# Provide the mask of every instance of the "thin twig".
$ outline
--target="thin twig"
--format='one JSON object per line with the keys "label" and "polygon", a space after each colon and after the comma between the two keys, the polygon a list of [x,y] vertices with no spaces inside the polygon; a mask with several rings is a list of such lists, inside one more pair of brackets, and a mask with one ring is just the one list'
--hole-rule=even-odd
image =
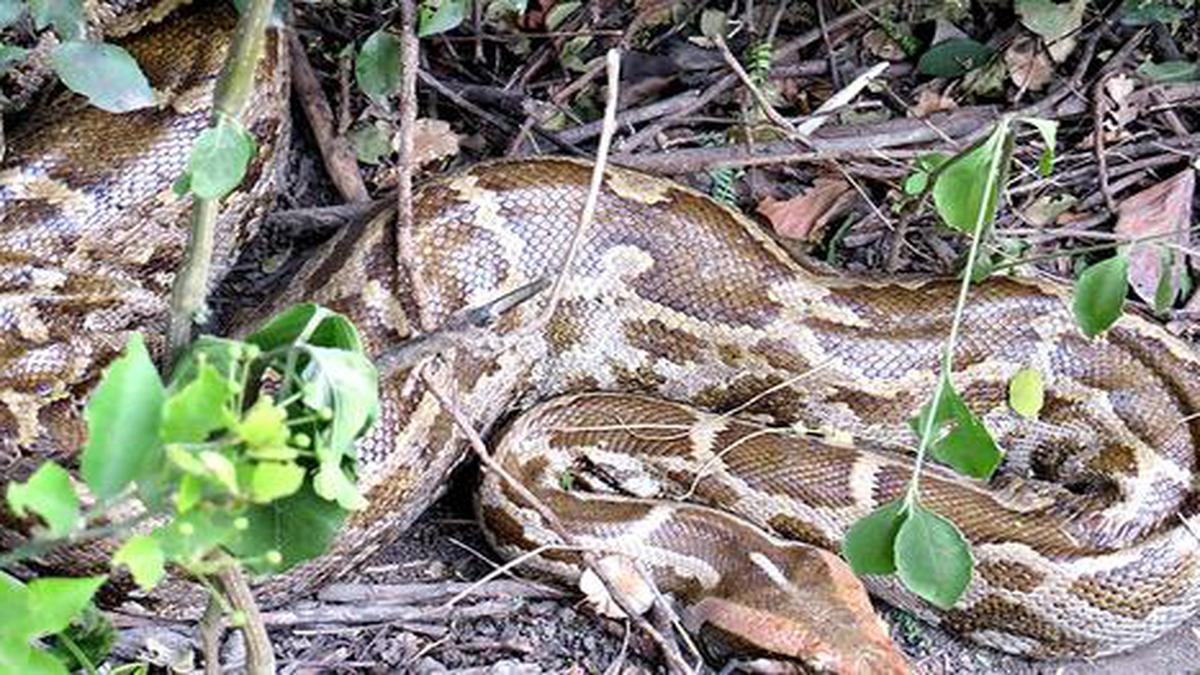
{"label": "thin twig", "polygon": [[494,474],[524,502],[537,513],[547,527],[566,546],[578,549],[585,565],[601,580],[612,598],[631,621],[657,644],[671,673],[685,674],[693,671],[683,658],[674,645],[633,608],[625,595],[603,567],[593,552],[581,547],[555,514],[527,487],[509,474],[490,453],[473,425],[457,405],[453,403],[435,379],[422,373],[422,380],[443,411],[449,413],[455,425],[479,458],[486,470]]}
{"label": "thin twig", "polygon": [[368,201],[370,197],[359,171],[356,155],[346,137],[335,134],[333,114],[304,48],[295,32],[290,29],[287,34],[293,86],[316,142],[328,174],[342,198],[348,202]]}
{"label": "thin twig", "polygon": [[416,12],[414,0],[400,0],[401,16],[400,34],[401,50],[401,71],[399,91],[399,141],[397,145],[397,196],[397,225],[400,230],[409,230],[414,226],[412,182],[415,126],[417,114],[417,78],[419,54],[419,44],[416,32]]}
{"label": "thin twig", "polygon": [[588,194],[576,228],[571,239],[562,268],[556,276],[550,291],[550,298],[543,316],[550,317],[556,311],[562,291],[562,286],[572,268],[585,232],[589,227],[594,217],[612,139],[616,129],[616,109],[618,100],[620,71],[620,52],[616,49],[610,49],[606,54],[607,72],[607,97],[604,118],[604,124],[598,145]]}
{"label": "thin twig", "polygon": [[261,613],[239,563],[230,557],[218,574],[219,581],[234,610],[240,612],[244,619],[240,627],[245,638],[246,650],[246,670],[251,675],[269,675],[277,672],[273,650]]}
{"label": "thin twig", "polygon": [[204,612],[198,626],[201,647],[201,651],[204,657],[204,675],[221,675],[220,652],[221,639],[225,630],[222,608],[217,596],[211,595],[209,599]]}

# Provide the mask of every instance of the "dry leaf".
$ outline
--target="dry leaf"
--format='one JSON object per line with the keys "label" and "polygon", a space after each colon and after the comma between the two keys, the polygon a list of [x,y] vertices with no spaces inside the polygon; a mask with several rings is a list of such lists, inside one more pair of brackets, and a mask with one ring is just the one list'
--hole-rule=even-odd
{"label": "dry leaf", "polygon": [[[413,135],[413,148],[412,165],[419,166],[440,159],[456,155],[459,150],[459,138],[453,131],[448,123],[442,120],[426,118],[416,119]],[[399,134],[392,138],[393,149],[398,149]]]}
{"label": "dry leaf", "polygon": [[873,28],[862,37],[862,45],[867,48],[869,52],[879,58],[894,62],[906,60],[907,56],[900,44],[890,37],[887,32],[880,28]]}
{"label": "dry leaf", "polygon": [[1051,81],[1053,74],[1053,66],[1045,52],[1040,49],[1036,40],[1028,38],[1021,38],[1014,41],[1004,53],[1004,59],[1013,82],[1017,87],[1034,91],[1041,91]]}
{"label": "dry leaf", "polygon": [[938,92],[928,89],[924,89],[919,92],[916,105],[911,108],[910,112],[914,117],[923,118],[934,113],[953,110],[958,108],[958,104],[953,99]]}
{"label": "dry leaf", "polygon": [[1129,103],[1129,98],[1135,88],[1134,78],[1121,74],[1109,78],[1104,82],[1103,91],[1105,98],[1103,105],[1105,112],[1103,122],[1105,141],[1119,141],[1124,133],[1124,127],[1134,120],[1137,116],[1137,109]]}
{"label": "dry leaf", "polygon": [[786,238],[814,241],[819,238],[821,230],[831,221],[844,213],[856,197],[850,185],[843,179],[818,178],[810,190],[793,198],[781,201],[768,197],[759,203],[757,211],[769,220],[775,233]]}
{"label": "dry leaf", "polygon": [[[1129,280],[1137,295],[1152,306],[1162,309],[1169,307],[1178,294],[1182,279],[1184,258],[1162,244],[1169,242],[1187,244],[1192,214],[1192,201],[1195,188],[1195,170],[1188,168],[1170,178],[1125,199],[1118,206],[1118,220],[1114,230],[1119,234],[1137,238],[1183,231],[1171,237],[1133,244],[1129,251]],[[1164,274],[1169,274],[1169,297],[1156,303],[1160,282]],[[1170,264],[1169,270],[1164,270],[1164,263]],[[1163,251],[1171,252],[1165,257]]]}
{"label": "dry leaf", "polygon": [[[656,595],[653,589],[630,559],[622,555],[613,554],[601,558],[597,563],[601,570],[613,583],[617,592],[621,594],[635,612],[643,614],[653,605]],[[583,571],[578,583],[579,587],[585,598],[597,613],[615,619],[626,618],[626,614],[612,597],[601,578],[589,567]]]}

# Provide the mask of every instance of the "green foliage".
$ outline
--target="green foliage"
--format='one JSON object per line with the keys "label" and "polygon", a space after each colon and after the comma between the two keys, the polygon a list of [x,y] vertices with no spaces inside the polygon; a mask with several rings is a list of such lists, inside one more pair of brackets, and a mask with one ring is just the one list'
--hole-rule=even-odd
{"label": "green foliage", "polygon": [[91,104],[105,111],[116,113],[126,112],[150,106],[155,103],[155,96],[146,78],[131,55],[121,47],[112,44],[72,41],[57,46],[51,54],[51,65],[62,82],[70,89],[87,97]]}
{"label": "green foliage", "polygon": [[400,39],[394,35],[382,29],[371,34],[363,44],[357,55],[355,67],[356,80],[360,89],[376,104],[386,107],[390,96],[396,92],[400,83],[402,64]]}
{"label": "green foliage", "polygon": [[[905,194],[912,197],[925,194],[931,183],[935,209],[948,227],[971,235],[971,244],[949,335],[943,351],[939,378],[931,399],[909,423],[919,439],[915,467],[905,495],[857,521],[847,531],[842,552],[857,574],[896,574],[908,589],[939,607],[951,607],[970,582],[973,561],[968,543],[953,524],[920,504],[919,479],[927,453],[965,475],[979,479],[989,479],[1004,457],[991,435],[955,389],[951,377],[954,350],[970,286],[992,268],[980,257],[980,243],[991,228],[1002,192],[1013,143],[1012,119],[1004,118],[986,139],[951,158],[936,154],[920,156],[903,186]],[[1036,127],[1046,148],[1040,161],[1044,172],[1052,169],[1056,127],[1052,122],[1036,119],[1018,119]],[[1040,408],[1040,375],[1036,393],[1027,376],[1022,376],[1015,389],[1014,407],[1026,412]]]}
{"label": "green foliage", "polygon": [[1186,17],[1187,13],[1180,3],[1167,0],[1125,0],[1120,9],[1120,22],[1125,25],[1139,26],[1152,24],[1156,22],[1167,24],[1178,21]]}
{"label": "green foliage", "polygon": [[1049,43],[1063,38],[1079,28],[1087,0],[1070,0],[1061,3],[1050,0],[1015,0],[1014,8],[1024,25]]}
{"label": "green foliage", "polygon": [[1153,80],[1168,83],[1193,81],[1200,80],[1200,63],[1195,63],[1184,61],[1168,61],[1160,63],[1144,63],[1137,70],[1138,74]]}
{"label": "green foliage", "polygon": [[902,499],[888,503],[855,522],[847,531],[844,538],[842,552],[855,574],[890,574],[896,571],[895,558],[895,538],[907,516]]}
{"label": "green foliage", "polygon": [[106,577],[63,578],[53,577],[36,579],[27,585],[0,570],[0,672],[29,674],[64,675],[68,672],[64,664],[49,653],[34,646],[34,641],[66,630],[74,618],[85,609]]}
{"label": "green foliage", "polygon": [[161,381],[140,334],[134,334],[130,339],[124,355],[113,363],[90,398],[85,411],[88,428],[88,438],[81,457],[81,472],[90,489],[101,499],[113,499],[133,483],[148,479],[161,466],[162,446],[158,436],[165,396]]}
{"label": "green foliage", "polygon": [[1044,403],[1044,382],[1040,371],[1032,368],[1022,368],[1010,379],[1008,389],[1008,398],[1010,407],[1018,414],[1028,419],[1036,419]]}
{"label": "green foliage", "polygon": [[470,6],[468,0],[422,0],[418,10],[418,37],[426,37],[450,31],[459,26],[467,15]]}
{"label": "green foliage", "polygon": [[382,121],[359,126],[350,131],[349,137],[356,154],[358,161],[367,164],[378,164],[382,158],[390,154],[392,150],[390,135]]}
{"label": "green foliage", "polygon": [[24,13],[24,4],[19,0],[0,0],[0,28],[4,28],[16,22]]}
{"label": "green foliage", "polygon": [[[939,398],[932,422],[933,435],[928,442],[928,447],[934,458],[950,466],[960,473],[974,478],[985,479],[990,477],[1003,458],[1002,454],[984,425],[977,419],[954,388],[948,373],[943,373],[942,394]],[[910,420],[910,427],[920,437],[929,421],[930,405],[926,404],[916,417]]]}
{"label": "green foliage", "polygon": [[944,41],[933,46],[920,57],[917,67],[919,72],[923,74],[938,77],[959,77],[981,66],[994,56],[994,50],[983,44],[968,38],[957,38]]}
{"label": "green foliage", "polygon": [[[109,655],[116,640],[117,632],[109,619],[93,605],[89,603],[80,614],[73,618],[67,628],[50,639],[50,653],[65,664],[69,670],[75,671],[81,668],[91,672],[92,664],[100,663]],[[119,669],[113,669],[109,673],[115,675]]]}
{"label": "green foliage", "polygon": [[[162,383],[140,334],[131,336],[124,354],[109,366],[84,411],[90,433],[81,460],[81,474],[88,487],[101,501],[84,522],[79,512],[79,499],[65,469],[47,462],[24,483],[10,484],[6,501],[17,515],[35,514],[48,524],[48,537],[63,538],[103,524],[122,541],[111,559],[114,567],[126,567],[139,587],[150,590],[163,580],[168,563],[200,576],[216,572],[234,554],[236,562],[261,573],[281,570],[323,553],[350,509],[365,504],[355,485],[355,441],[368,430],[378,413],[378,379],[353,325],[342,316],[310,303],[282,313],[246,342],[205,336],[195,341],[179,361],[169,384]],[[105,577],[81,580],[42,578],[27,587],[0,573],[0,672],[66,672],[60,660],[34,647],[33,640],[61,631],[86,604]],[[124,520],[116,504],[137,499],[145,514]],[[89,659],[78,641],[64,637],[60,646],[76,658]],[[151,531],[128,536],[135,525],[148,516],[160,521]]]}
{"label": "green foliage", "polygon": [[190,156],[186,174],[181,180],[199,197],[205,199],[220,199],[237,187],[245,176],[250,161],[256,152],[256,144],[254,138],[236,118],[220,114],[215,125],[205,130],[197,137]]}
{"label": "green foliage", "polygon": [[67,471],[54,462],[45,462],[25,483],[15,482],[9,484],[6,495],[10,509],[18,516],[23,517],[28,513],[38,514],[48,526],[48,532],[51,537],[64,537],[77,527],[80,521],[79,509],[80,502],[70,481],[70,477]]}
{"label": "green foliage", "polygon": [[1128,289],[1128,259],[1123,253],[1089,267],[1081,274],[1074,291],[1073,308],[1077,323],[1086,335],[1093,337],[1107,330],[1120,316],[1123,311]]}
{"label": "green foliage", "polygon": [[86,32],[86,19],[83,0],[28,0],[30,12],[34,20],[35,27],[38,31],[52,26],[59,37],[64,40],[75,40],[83,38]]}
{"label": "green foliage", "polygon": [[945,225],[962,232],[973,235],[979,227],[988,225],[994,218],[1003,182],[1004,169],[991,181],[986,180],[993,165],[1001,165],[1005,163],[1002,155],[1007,152],[1009,131],[1006,125],[1000,125],[985,141],[964,154],[958,155],[939,167],[940,171],[933,187],[934,204]]}
{"label": "green foliage", "polygon": [[898,575],[905,586],[921,597],[943,609],[951,608],[968,586],[972,575],[973,560],[969,547],[961,533],[953,523],[914,501],[906,511],[906,516],[895,537],[895,563]]}

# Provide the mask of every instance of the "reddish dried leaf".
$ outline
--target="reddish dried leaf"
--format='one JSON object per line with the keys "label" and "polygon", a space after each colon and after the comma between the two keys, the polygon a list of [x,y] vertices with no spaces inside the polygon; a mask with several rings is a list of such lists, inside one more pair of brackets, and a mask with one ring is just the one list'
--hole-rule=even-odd
{"label": "reddish dried leaf", "polygon": [[759,203],[757,211],[768,219],[776,233],[781,237],[812,241],[819,238],[821,230],[831,221],[844,213],[856,197],[849,183],[841,179],[827,179],[821,178],[806,192],[790,199],[781,201],[768,197]]}
{"label": "reddish dried leaf", "polygon": [[1053,65],[1046,53],[1040,49],[1036,40],[1030,39],[1017,39],[1004,53],[1004,59],[1009,71],[1010,77],[1017,87],[1034,91],[1039,91],[1045,88],[1053,76]]}
{"label": "reddish dried leaf", "polygon": [[[1129,252],[1129,282],[1139,297],[1153,306],[1163,273],[1162,244],[1168,242],[1187,244],[1192,215],[1192,201],[1195,188],[1195,171],[1189,167],[1170,178],[1125,199],[1118,206],[1118,219],[1115,232],[1134,238],[1138,238],[1180,231],[1171,237],[1133,244]],[[1169,271],[1171,299],[1178,294],[1183,272],[1183,256],[1176,255]]]}

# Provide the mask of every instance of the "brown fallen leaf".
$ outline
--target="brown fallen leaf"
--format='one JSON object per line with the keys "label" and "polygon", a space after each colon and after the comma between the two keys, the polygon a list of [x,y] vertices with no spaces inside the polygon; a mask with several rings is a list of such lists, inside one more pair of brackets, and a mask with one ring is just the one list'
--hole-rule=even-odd
{"label": "brown fallen leaf", "polygon": [[1011,80],[1017,87],[1034,91],[1040,91],[1048,85],[1053,75],[1053,65],[1045,51],[1039,48],[1038,41],[1028,37],[1015,40],[1004,53],[1004,60],[1008,68]]}
{"label": "brown fallen leaf", "polygon": [[[415,121],[413,133],[413,151],[412,162],[415,167],[440,159],[456,155],[459,150],[459,138],[453,131],[448,123],[442,120],[426,118],[420,118]],[[394,149],[398,147],[399,138],[398,134],[392,140]]]}
{"label": "brown fallen leaf", "polygon": [[862,37],[862,44],[874,55],[887,61],[904,61],[907,57],[900,44],[893,39],[887,32],[880,28],[873,28]]}
{"label": "brown fallen leaf", "polygon": [[924,89],[919,92],[916,105],[911,108],[910,113],[913,117],[923,118],[934,113],[953,110],[958,108],[957,102],[945,95],[930,89]]}
{"label": "brown fallen leaf", "polygon": [[768,196],[758,204],[757,209],[771,224],[776,234],[782,237],[810,241],[819,239],[821,230],[831,221],[846,212],[856,196],[851,186],[841,178],[818,178],[810,189],[795,197],[780,201]]}
{"label": "brown fallen leaf", "polygon": [[[1172,305],[1180,290],[1184,271],[1184,257],[1164,244],[1171,243],[1188,244],[1192,213],[1192,202],[1195,189],[1195,170],[1189,167],[1172,177],[1127,198],[1118,204],[1118,219],[1115,229],[1116,233],[1136,238],[1179,232],[1172,236],[1155,240],[1133,243],[1129,251],[1129,281],[1137,295],[1157,310],[1164,310]],[[1157,297],[1163,275],[1168,275],[1167,297]]]}

